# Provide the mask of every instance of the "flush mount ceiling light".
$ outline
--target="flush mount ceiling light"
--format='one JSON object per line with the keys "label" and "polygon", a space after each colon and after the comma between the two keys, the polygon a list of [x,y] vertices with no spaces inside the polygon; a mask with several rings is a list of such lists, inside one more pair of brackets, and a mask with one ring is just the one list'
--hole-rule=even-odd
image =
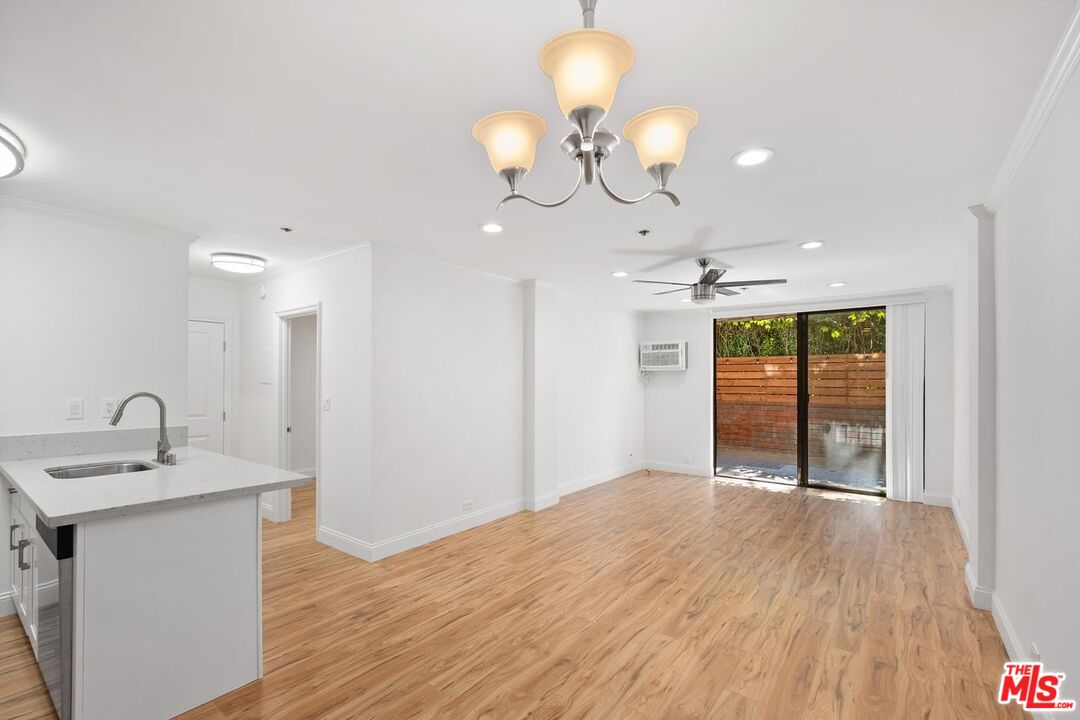
{"label": "flush mount ceiling light", "polygon": [[732,159],[733,163],[741,167],[751,167],[763,164],[769,160],[774,154],[773,150],[766,148],[750,148],[737,153]]}
{"label": "flush mount ceiling light", "polygon": [[616,271],[612,273],[612,276],[618,278],[622,278],[627,277],[628,273],[624,271]]}
{"label": "flush mount ceiling light", "polygon": [[265,270],[267,260],[257,256],[235,253],[213,253],[211,257],[211,264],[215,267],[229,272],[245,274],[259,273]]}
{"label": "flush mount ceiling light", "polygon": [[494,234],[499,233],[503,231],[503,226],[497,223],[491,222],[481,224],[480,229],[486,233]]}
{"label": "flush mount ceiling light", "polygon": [[620,138],[602,125],[613,104],[619,80],[633,66],[635,53],[629,42],[615,33],[594,28],[595,0],[579,0],[583,14],[583,28],[562,33],[549,40],[540,51],[540,69],[552,79],[559,108],[572,127],[559,146],[578,167],[577,181],[568,195],[554,202],[541,202],[521,193],[520,184],[534,164],[537,144],[547,129],[544,118],[524,110],[498,112],[482,118],[473,128],[473,137],[484,146],[493,170],[507,181],[511,192],[498,205],[520,198],[542,207],[557,207],[567,202],[577,193],[583,180],[590,186],[596,178],[608,197],[622,204],[635,204],[655,195],[665,195],[677,207],[681,202],[667,187],[670,176],[683,159],[688,134],[697,124],[698,114],[690,108],[681,106],[662,106],[636,115],[625,124],[622,134],[635,146],[640,164],[656,183],[656,188],[637,198],[623,197],[612,190],[603,173],[603,164],[620,143]]}
{"label": "flush mount ceiling light", "polygon": [[837,288],[842,287],[846,285],[846,282],[842,281],[835,281],[833,282],[828,283],[828,287]]}
{"label": "flush mount ceiling light", "polygon": [[809,250],[821,248],[825,243],[821,241],[814,240],[801,243],[799,247],[803,249]]}
{"label": "flush mount ceiling light", "polygon": [[26,152],[25,146],[17,135],[4,125],[0,124],[0,179],[11,177],[20,173],[24,167]]}

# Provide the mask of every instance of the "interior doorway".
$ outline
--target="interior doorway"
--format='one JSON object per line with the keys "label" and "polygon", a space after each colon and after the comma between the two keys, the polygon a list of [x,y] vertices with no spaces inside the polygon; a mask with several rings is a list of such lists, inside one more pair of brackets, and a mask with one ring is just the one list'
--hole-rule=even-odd
{"label": "interior doorway", "polygon": [[885,333],[886,315],[885,308],[861,308],[838,311],[803,313],[714,320],[715,373],[714,384],[715,475],[884,495],[886,482]]}
{"label": "interior doorway", "polygon": [[[317,478],[311,485],[303,488],[305,499],[311,497],[315,502],[315,511],[318,512],[317,490],[320,450],[320,410],[321,326],[319,305],[314,305],[277,313],[280,324],[279,369],[279,400],[278,465],[283,468],[312,475]],[[294,493],[290,490],[277,491],[268,514],[269,519],[281,522],[292,519]]]}

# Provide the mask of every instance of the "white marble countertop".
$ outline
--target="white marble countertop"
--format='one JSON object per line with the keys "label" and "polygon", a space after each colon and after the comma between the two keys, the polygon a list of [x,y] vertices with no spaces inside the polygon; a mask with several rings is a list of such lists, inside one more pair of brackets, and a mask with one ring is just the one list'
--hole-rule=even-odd
{"label": "white marble countertop", "polygon": [[[312,480],[310,476],[190,447],[174,448],[178,463],[172,467],[153,463],[154,450],[124,451],[0,462],[0,476],[35,506],[49,528],[185,505],[189,505],[303,485]],[[45,473],[44,469],[60,466],[117,461],[148,461],[156,467],[152,470],[85,478],[57,479]]]}

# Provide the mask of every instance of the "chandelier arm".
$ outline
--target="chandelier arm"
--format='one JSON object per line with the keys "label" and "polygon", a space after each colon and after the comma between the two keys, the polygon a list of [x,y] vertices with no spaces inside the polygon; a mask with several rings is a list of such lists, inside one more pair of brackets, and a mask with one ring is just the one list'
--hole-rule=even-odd
{"label": "chandelier arm", "polygon": [[580,188],[584,172],[583,162],[578,158],[578,170],[577,179],[573,188],[565,197],[557,201],[549,203],[542,202],[528,196],[513,189],[510,194],[503,198],[498,204],[496,210],[500,210],[505,203],[515,199],[522,199],[540,207],[548,208],[552,208],[560,206],[566,203],[573,197],[574,197]]}
{"label": "chandelier arm", "polygon": [[657,188],[637,198],[626,198],[621,196],[609,187],[605,179],[603,169],[603,161],[598,159],[596,164],[597,168],[597,176],[601,186],[607,195],[612,199],[622,204],[633,205],[641,202],[655,195],[661,195],[665,196],[677,207],[681,205],[681,202],[675,194],[663,188]]}

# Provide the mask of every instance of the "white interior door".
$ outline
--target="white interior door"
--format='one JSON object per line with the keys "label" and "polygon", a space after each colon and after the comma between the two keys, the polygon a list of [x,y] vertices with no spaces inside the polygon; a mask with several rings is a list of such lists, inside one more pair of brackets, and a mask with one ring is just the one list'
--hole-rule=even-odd
{"label": "white interior door", "polygon": [[190,320],[188,331],[188,444],[192,446],[220,453],[224,452],[225,394],[225,344],[223,323]]}

